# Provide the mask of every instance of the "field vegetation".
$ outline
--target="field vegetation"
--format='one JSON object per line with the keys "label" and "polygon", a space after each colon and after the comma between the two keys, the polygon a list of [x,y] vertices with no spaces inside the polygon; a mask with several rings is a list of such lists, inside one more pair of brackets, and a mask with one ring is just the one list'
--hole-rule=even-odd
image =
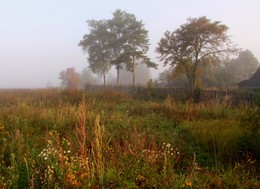
{"label": "field vegetation", "polygon": [[221,102],[214,101],[195,103],[188,101],[176,100],[169,96],[164,99],[144,99],[113,91],[88,92],[69,90],[47,89],[49,90],[0,90],[0,188],[260,188],[259,168],[260,152],[260,108],[242,104],[236,107],[230,106],[228,99]]}

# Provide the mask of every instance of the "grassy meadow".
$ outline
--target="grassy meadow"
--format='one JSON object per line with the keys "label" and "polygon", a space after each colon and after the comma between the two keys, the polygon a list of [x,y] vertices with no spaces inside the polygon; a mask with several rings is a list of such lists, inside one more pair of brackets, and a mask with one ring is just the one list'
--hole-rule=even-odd
{"label": "grassy meadow", "polygon": [[113,91],[94,92],[70,91],[54,89],[44,90],[0,90],[0,188],[133,188],[251,188],[260,188],[260,130],[260,108],[248,105],[230,106],[228,100],[221,102],[207,102],[193,103],[189,101],[178,101],[171,98],[148,100]]}

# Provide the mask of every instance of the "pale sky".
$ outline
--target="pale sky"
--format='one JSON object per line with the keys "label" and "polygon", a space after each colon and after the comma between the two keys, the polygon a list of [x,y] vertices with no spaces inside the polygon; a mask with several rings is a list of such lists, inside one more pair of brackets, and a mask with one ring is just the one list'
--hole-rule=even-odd
{"label": "pale sky", "polygon": [[[155,54],[155,48],[166,30],[173,31],[186,22],[187,17],[195,17],[206,16],[213,21],[220,21],[229,27],[228,34],[232,36],[231,40],[241,48],[251,50],[256,57],[260,60],[260,0],[152,0],[73,0],[0,0],[0,88],[39,88],[46,87],[47,83],[51,82],[53,86],[58,86],[60,83],[58,76],[61,71],[69,67],[74,67],[80,73],[87,65],[86,56],[78,45],[84,34],[88,33],[88,27],[85,20],[94,19],[108,19],[112,18],[112,14],[117,8],[133,14],[145,24],[145,29],[149,30],[150,46],[149,55],[156,63],[161,64],[157,58],[159,54]],[[163,67],[161,65],[158,71],[151,71],[153,78],[157,77],[159,73],[163,71]]]}

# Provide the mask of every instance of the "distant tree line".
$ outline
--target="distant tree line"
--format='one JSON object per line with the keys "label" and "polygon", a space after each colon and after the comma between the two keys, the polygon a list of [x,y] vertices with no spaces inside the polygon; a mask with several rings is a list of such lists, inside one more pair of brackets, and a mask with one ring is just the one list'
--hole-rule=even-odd
{"label": "distant tree line", "polygon": [[[59,75],[59,79],[61,79],[61,86],[62,88],[75,89],[82,88],[80,89],[88,88],[93,85],[97,85],[101,84],[101,82],[100,78],[96,77],[89,68],[84,68],[81,72],[76,72],[75,68],[71,67],[65,69],[61,71]],[[143,64],[138,64],[136,68],[136,74],[137,78],[136,79],[136,83],[138,86],[147,84],[147,83],[150,79],[150,75],[149,68],[148,68]],[[130,72],[126,70],[121,70],[121,73],[123,76],[120,81],[120,86],[131,86],[131,72]],[[110,86],[115,84],[116,80],[115,76],[113,74],[109,74],[108,73],[107,82]],[[52,85],[50,84],[46,86],[49,88]]]}
{"label": "distant tree line", "polygon": [[[202,88],[227,89],[240,82],[250,78],[255,72],[260,65],[259,62],[252,52],[248,50],[240,52],[236,58],[227,59],[220,63],[200,67],[198,77],[196,81],[198,88]],[[186,88],[188,81],[184,74],[175,73],[176,70],[166,70],[161,73],[155,82],[157,87],[167,87],[182,88]]]}
{"label": "distant tree line", "polygon": [[[172,32],[166,31],[158,44],[156,51],[159,55],[159,59],[164,65],[168,65],[170,68],[161,73],[155,83],[158,86],[177,87],[186,88],[192,96],[196,90],[200,88],[217,87],[229,87],[235,83],[249,78],[254,72],[259,65],[259,63],[252,53],[248,50],[242,52],[237,46],[232,43],[228,34],[227,35],[228,27],[218,21],[212,21],[204,16],[197,18],[187,18],[188,21]],[[81,76],[86,78],[91,72],[97,74],[103,78],[104,86],[107,82],[107,74],[113,66],[116,71],[116,86],[120,85],[120,75],[124,70],[132,72],[132,85],[135,86],[136,82],[136,65],[143,64],[150,68],[157,68],[157,64],[151,61],[147,54],[149,47],[148,31],[144,27],[143,21],[138,21],[134,15],[121,10],[116,10],[113,14],[112,19],[100,20],[88,20],[89,33],[84,35],[79,44],[87,55],[88,65],[88,73]],[[237,58],[230,59],[230,55],[234,56],[239,53]],[[64,77],[61,73],[60,78],[64,81]],[[71,86],[68,82],[66,86]]]}

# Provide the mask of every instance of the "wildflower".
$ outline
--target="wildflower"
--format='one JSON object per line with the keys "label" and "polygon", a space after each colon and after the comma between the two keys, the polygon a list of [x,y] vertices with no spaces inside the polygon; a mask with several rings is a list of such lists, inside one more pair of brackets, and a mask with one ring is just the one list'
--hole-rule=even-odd
{"label": "wildflower", "polygon": [[185,181],[186,186],[188,186],[192,187],[192,182],[187,179]]}

